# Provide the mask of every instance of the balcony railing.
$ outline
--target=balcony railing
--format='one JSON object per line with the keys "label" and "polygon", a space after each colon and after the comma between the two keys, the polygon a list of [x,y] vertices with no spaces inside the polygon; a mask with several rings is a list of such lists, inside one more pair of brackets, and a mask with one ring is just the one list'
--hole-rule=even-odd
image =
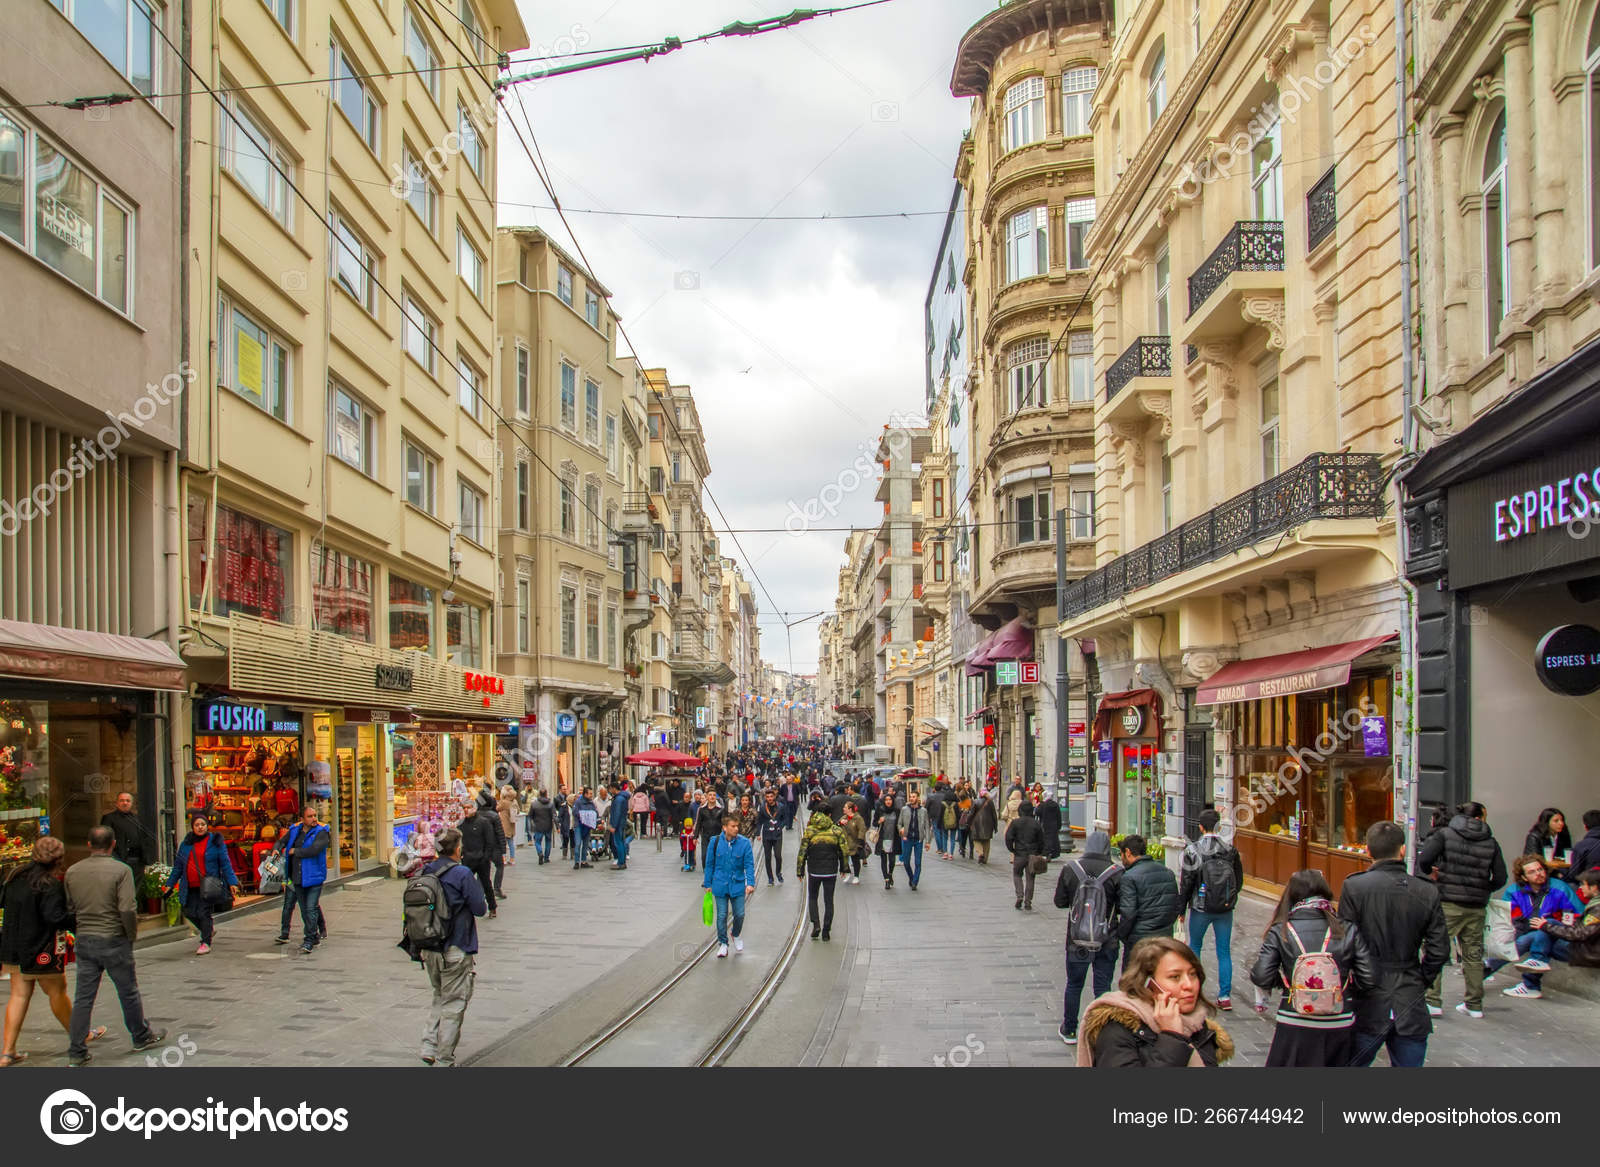
{"label": "balcony railing", "polygon": [[1307,233],[1307,251],[1312,250],[1335,229],[1337,221],[1335,171],[1331,167],[1311,189],[1306,197]]}
{"label": "balcony railing", "polygon": [[1282,221],[1238,221],[1230,230],[1205,262],[1188,278],[1189,313],[1191,317],[1229,276],[1239,271],[1282,271],[1284,264],[1284,237]]}
{"label": "balcony railing", "polygon": [[1106,395],[1109,402],[1135,377],[1144,376],[1170,377],[1172,372],[1172,347],[1170,337],[1163,335],[1139,336],[1106,372]]}
{"label": "balcony railing", "polygon": [[622,502],[623,513],[629,514],[648,513],[651,509],[649,492],[624,492]]}
{"label": "balcony railing", "polygon": [[1321,453],[1312,455],[1288,471],[1232,498],[1066,587],[1061,617],[1070,618],[1313,519],[1380,518],[1384,509],[1384,475],[1378,454]]}

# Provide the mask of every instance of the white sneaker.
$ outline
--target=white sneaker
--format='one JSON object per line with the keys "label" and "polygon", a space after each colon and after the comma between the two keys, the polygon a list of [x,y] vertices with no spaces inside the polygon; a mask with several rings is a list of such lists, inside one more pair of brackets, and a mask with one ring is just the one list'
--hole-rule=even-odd
{"label": "white sneaker", "polygon": [[1485,1013],[1480,1009],[1470,1009],[1464,1001],[1455,1006],[1457,1011],[1475,1019],[1482,1019]]}
{"label": "white sneaker", "polygon": [[744,950],[744,946],[742,938],[735,938],[733,942],[735,952],[740,952],[741,954]]}
{"label": "white sneaker", "polygon": [[716,954],[718,958],[725,958],[728,954],[728,946],[724,944],[719,946],[718,952]]}
{"label": "white sneaker", "polygon": [[1542,973],[1551,971],[1551,965],[1543,960],[1535,957],[1529,957],[1513,966],[1520,970],[1531,972]]}
{"label": "white sneaker", "polygon": [[1442,1007],[1434,1006],[1430,1004],[1427,1007],[1428,1014],[1432,1017],[1442,1016],[1443,1012]]}
{"label": "white sneaker", "polygon": [[1531,989],[1520,983],[1502,991],[1503,995],[1516,998],[1535,999],[1542,999],[1542,991],[1537,989]]}

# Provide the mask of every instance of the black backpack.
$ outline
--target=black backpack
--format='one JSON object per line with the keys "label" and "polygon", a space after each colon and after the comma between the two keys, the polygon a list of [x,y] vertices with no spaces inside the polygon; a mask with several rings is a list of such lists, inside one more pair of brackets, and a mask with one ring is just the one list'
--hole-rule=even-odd
{"label": "black backpack", "polygon": [[441,876],[459,864],[454,861],[449,861],[435,872],[424,871],[408,880],[402,899],[405,937],[419,949],[443,950],[449,937],[452,913]]}
{"label": "black backpack", "polygon": [[1223,846],[1203,852],[1200,871],[1201,884],[1197,899],[1200,910],[1208,914],[1220,914],[1234,911],[1240,892],[1232,862],[1231,847]]}

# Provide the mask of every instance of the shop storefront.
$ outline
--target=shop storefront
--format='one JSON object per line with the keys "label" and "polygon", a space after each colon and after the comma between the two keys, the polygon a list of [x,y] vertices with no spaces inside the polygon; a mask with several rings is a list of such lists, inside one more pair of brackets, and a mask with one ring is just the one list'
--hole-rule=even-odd
{"label": "shop storefront", "polygon": [[1370,825],[1395,818],[1392,718],[1399,653],[1395,634],[1316,649],[1232,662],[1210,677],[1197,691],[1195,704],[1211,709],[1215,724],[1224,728],[1233,781],[1223,782],[1216,806],[1233,825],[1246,876],[1276,889],[1295,871],[1309,868],[1324,871],[1336,893],[1344,878],[1368,866],[1363,843]]}
{"label": "shop storefront", "polygon": [[1106,694],[1099,703],[1093,728],[1101,798],[1101,820],[1108,822],[1111,835],[1138,834],[1156,843],[1167,833],[1163,774],[1160,767],[1160,752],[1164,723],[1163,701],[1153,689],[1141,689]]}
{"label": "shop storefront", "polygon": [[311,797],[307,788],[303,714],[285,707],[216,699],[193,702],[192,764],[186,784],[186,814],[205,813],[227,847],[244,895],[255,893],[259,858],[273,847],[278,836],[299,817],[308,800],[328,822],[327,800]]}
{"label": "shop storefront", "polygon": [[168,747],[161,716],[185,683],[185,663],[166,644],[140,639],[0,620],[0,880],[28,857],[39,835],[54,834],[66,844],[69,863],[85,856],[88,831],[113,809],[119,794],[132,795],[135,815],[147,829],[146,854],[152,864],[170,855],[176,816],[172,798],[160,795]]}
{"label": "shop storefront", "polygon": [[1561,807],[1570,821],[1596,803],[1593,767],[1600,750],[1600,695],[1573,664],[1600,636],[1600,516],[1600,342],[1593,343],[1526,383],[1505,406],[1495,408],[1424,455],[1404,477],[1404,573],[1417,589],[1417,671],[1416,736],[1419,819],[1468,799],[1484,802],[1493,828],[1502,840],[1520,840],[1543,806]]}

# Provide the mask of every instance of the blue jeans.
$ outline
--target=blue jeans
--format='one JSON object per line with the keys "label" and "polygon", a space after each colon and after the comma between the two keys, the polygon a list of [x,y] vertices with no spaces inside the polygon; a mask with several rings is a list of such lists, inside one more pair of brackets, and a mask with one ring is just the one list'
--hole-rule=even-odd
{"label": "blue jeans", "polygon": [[575,863],[587,861],[587,844],[590,833],[590,829],[576,824],[573,829],[573,845],[572,856]]}
{"label": "blue jeans", "polygon": [[525,814],[524,819],[525,835],[524,839],[525,843],[529,842],[533,842],[535,833],[533,829],[531,812]]}
{"label": "blue jeans", "polygon": [[1192,907],[1188,914],[1189,945],[1198,958],[1208,928],[1214,928],[1219,970],[1219,984],[1217,992],[1220,997],[1231,997],[1233,970],[1231,951],[1231,936],[1233,925],[1233,913],[1206,913]]}
{"label": "blue jeans", "polygon": [[934,826],[936,849],[939,854],[948,853],[950,833],[937,821]]}
{"label": "blue jeans", "polygon": [[729,943],[728,918],[730,906],[733,914],[732,937],[740,937],[745,916],[746,894],[742,890],[736,895],[714,895],[716,907],[716,929],[719,943],[725,946]]}
{"label": "blue jeans", "polygon": [[534,832],[532,836],[533,845],[539,858],[547,861],[551,853],[551,832]]}
{"label": "blue jeans", "polygon": [[908,840],[902,840],[901,847],[901,860],[911,886],[915,888],[920,879],[924,846],[923,841],[919,839],[914,841]]}
{"label": "blue jeans", "polygon": [[506,834],[507,848],[507,858],[514,859],[516,847],[515,844],[515,833],[514,830]]}
{"label": "blue jeans", "polygon": [[1379,1033],[1357,1032],[1353,1039],[1354,1054],[1350,1063],[1351,1067],[1367,1067],[1371,1065],[1380,1049],[1387,1045],[1391,1066],[1397,1068],[1420,1068],[1424,1064],[1429,1039],[1428,1035],[1414,1036],[1403,1036],[1396,1033],[1392,1020],[1387,1030]]}
{"label": "blue jeans", "polygon": [[611,835],[613,849],[618,865],[626,864],[629,842],[626,836],[626,826],[614,829]]}
{"label": "blue jeans", "polygon": [[1110,991],[1116,972],[1118,942],[1112,938],[1096,951],[1068,948],[1066,958],[1067,979],[1063,1002],[1063,1026],[1069,1034],[1077,1031],[1082,992],[1092,967],[1094,997],[1098,997]]}
{"label": "blue jeans", "polygon": [[[1519,955],[1535,957],[1548,963],[1553,960],[1565,961],[1569,960],[1570,948],[1568,941],[1558,940],[1543,930],[1532,930],[1516,937],[1516,945]],[[1531,990],[1541,990],[1543,974],[1523,971],[1522,983]]]}
{"label": "blue jeans", "polygon": [[291,930],[295,906],[299,903],[304,931],[303,945],[308,947],[317,944],[321,929],[319,903],[323,885],[300,887],[291,882],[285,884],[280,931],[281,936],[288,937]]}

